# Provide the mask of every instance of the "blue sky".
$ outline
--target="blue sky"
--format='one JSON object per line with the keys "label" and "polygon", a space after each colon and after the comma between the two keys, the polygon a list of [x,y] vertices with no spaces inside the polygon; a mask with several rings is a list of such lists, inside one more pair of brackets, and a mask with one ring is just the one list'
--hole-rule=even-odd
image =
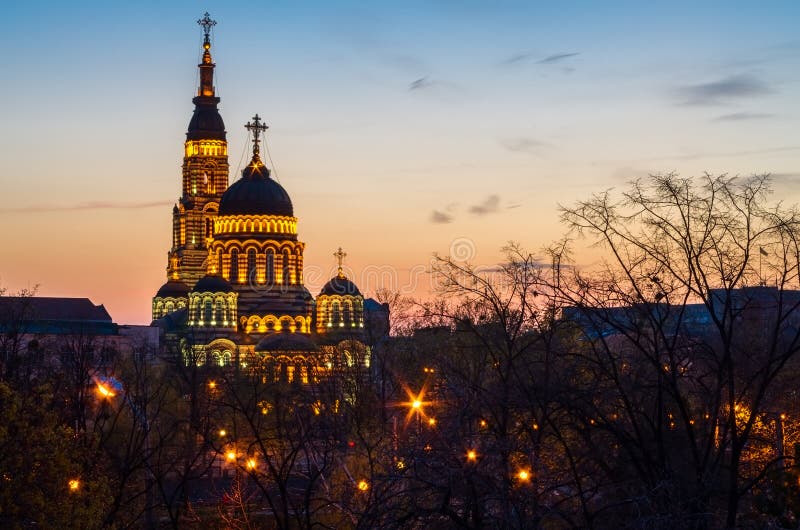
{"label": "blue sky", "polygon": [[797,202],[800,185],[800,36],[800,2],[429,2],[182,2],[92,3],[28,2],[5,8],[6,23],[0,39],[4,57],[0,96],[5,104],[1,141],[3,199],[0,216],[6,226],[25,228],[6,232],[0,262],[0,284],[12,288],[40,283],[41,294],[85,296],[106,304],[118,322],[146,321],[150,297],[164,279],[171,205],[179,193],[182,144],[196,84],[202,34],[195,22],[207,9],[217,21],[212,52],[217,66],[217,90],[228,132],[232,180],[237,177],[247,138],[242,126],[256,111],[269,123],[268,144],[278,178],[293,198],[308,263],[321,267],[320,282],[335,263],[330,253],[345,246],[350,267],[391,266],[404,276],[426,264],[433,252],[447,253],[454,240],[470,239],[477,263],[494,263],[504,242],[515,240],[534,250],[561,236],[556,208],[649,172],[775,174],[776,198]]}

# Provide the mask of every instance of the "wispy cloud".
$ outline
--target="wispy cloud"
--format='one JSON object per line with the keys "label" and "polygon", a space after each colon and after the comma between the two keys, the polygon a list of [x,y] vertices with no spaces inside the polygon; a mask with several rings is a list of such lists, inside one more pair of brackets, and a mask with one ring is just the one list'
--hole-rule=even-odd
{"label": "wispy cloud", "polygon": [[415,80],[409,84],[408,89],[410,91],[422,90],[427,89],[434,87],[437,84],[426,76],[424,76]]}
{"label": "wispy cloud", "polygon": [[132,202],[91,201],[67,205],[35,205],[7,208],[1,208],[0,213],[33,213],[82,210],[117,209],[142,209],[172,205],[174,201],[165,201]]}
{"label": "wispy cloud", "polygon": [[492,194],[478,204],[473,205],[469,207],[469,212],[476,215],[483,215],[495,213],[499,210],[500,204],[500,198],[497,194]]}
{"label": "wispy cloud", "polygon": [[658,173],[655,171],[627,166],[623,166],[612,172],[611,179],[615,181],[626,182]]}
{"label": "wispy cloud", "polygon": [[559,53],[550,55],[540,59],[536,60],[536,56],[531,52],[519,52],[508,57],[500,62],[501,65],[506,66],[513,66],[531,62],[534,64],[544,65],[558,63],[580,54],[580,52]]}
{"label": "wispy cloud", "polygon": [[533,54],[529,52],[524,52],[520,53],[517,53],[508,57],[500,62],[501,65],[507,65],[509,66],[526,62],[530,61],[533,57]]}
{"label": "wispy cloud", "polygon": [[501,146],[510,151],[518,153],[531,153],[538,154],[542,148],[550,145],[545,142],[529,137],[516,137],[503,139],[499,141]]}
{"label": "wispy cloud", "polygon": [[569,53],[560,53],[551,55],[544,58],[536,62],[536,64],[550,64],[560,62],[566,59],[579,55],[579,52],[571,52]]}
{"label": "wispy cloud", "polygon": [[762,80],[754,76],[742,74],[733,76],[707,83],[678,87],[675,92],[682,105],[718,105],[744,98],[759,96],[771,93],[772,89]]}
{"label": "wispy cloud", "polygon": [[447,224],[452,222],[454,218],[452,215],[438,210],[434,210],[430,216],[430,222],[437,224]]}
{"label": "wispy cloud", "polygon": [[719,116],[712,119],[713,122],[743,121],[751,120],[755,120],[766,119],[774,117],[774,114],[764,113],[738,112]]}

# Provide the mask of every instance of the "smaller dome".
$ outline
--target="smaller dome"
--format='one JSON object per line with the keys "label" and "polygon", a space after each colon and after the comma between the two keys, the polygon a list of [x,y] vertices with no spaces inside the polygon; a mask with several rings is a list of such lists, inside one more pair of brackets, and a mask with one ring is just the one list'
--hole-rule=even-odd
{"label": "smaller dome", "polygon": [[220,276],[212,275],[206,275],[198,281],[192,289],[192,292],[212,292],[216,293],[221,292],[230,292],[234,289],[229,282]]}
{"label": "smaller dome", "polygon": [[324,295],[339,295],[362,296],[356,285],[352,282],[340,271],[339,274],[326,283],[319,294]]}
{"label": "smaller dome", "polygon": [[186,298],[190,289],[186,284],[178,280],[171,279],[160,287],[156,295],[156,298]]}
{"label": "smaller dome", "polygon": [[318,351],[317,345],[308,337],[302,334],[283,332],[276,334],[270,335],[262,339],[255,348],[255,351],[260,352],[286,351],[291,352],[314,352]]}

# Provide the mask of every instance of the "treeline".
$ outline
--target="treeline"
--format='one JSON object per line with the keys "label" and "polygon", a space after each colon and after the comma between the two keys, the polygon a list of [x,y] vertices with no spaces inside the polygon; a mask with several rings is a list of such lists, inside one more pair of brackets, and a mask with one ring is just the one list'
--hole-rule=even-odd
{"label": "treeline", "polygon": [[[483,269],[447,256],[436,258],[437,298],[421,304],[383,294],[392,307],[396,335],[372,348],[369,371],[354,366],[314,382],[280,380],[268,366],[222,367],[193,362],[205,353],[185,346],[121,358],[92,337],[62,337],[49,344],[31,344],[13,338],[7,322],[0,400],[5,425],[0,426],[0,522],[4,527],[343,528],[646,528],[796,527],[800,521],[800,486],[794,446],[800,439],[795,379],[800,345],[800,241],[796,211],[768,203],[768,178],[707,177],[696,181],[665,175],[638,181],[621,195],[602,194],[561,210],[569,237],[535,255],[510,244],[503,264]],[[570,256],[578,236],[604,249],[608,260],[592,267],[578,267]]]}

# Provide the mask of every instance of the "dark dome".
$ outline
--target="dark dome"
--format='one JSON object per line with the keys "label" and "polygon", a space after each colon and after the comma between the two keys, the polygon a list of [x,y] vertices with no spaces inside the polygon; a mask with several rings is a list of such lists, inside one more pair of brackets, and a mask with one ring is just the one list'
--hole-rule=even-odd
{"label": "dark dome", "polygon": [[160,287],[155,297],[165,298],[168,297],[176,298],[187,297],[190,288],[184,283],[180,281],[171,279]]}
{"label": "dark dome", "polygon": [[223,120],[217,108],[218,97],[194,97],[195,109],[190,121],[187,132],[187,140],[196,140],[207,139],[226,140],[226,135],[225,128]]}
{"label": "dark dome", "polygon": [[228,215],[247,214],[293,216],[293,207],[289,196],[282,186],[269,176],[269,171],[259,160],[257,164],[252,162],[242,171],[242,177],[227,189],[220,200],[218,215]]}
{"label": "dark dome", "polygon": [[210,275],[206,275],[198,281],[192,289],[193,292],[212,292],[216,293],[223,292],[231,292],[233,289],[230,283],[220,276]]}
{"label": "dark dome", "polygon": [[330,280],[322,289],[320,293],[322,295],[341,295],[362,296],[356,285],[348,279],[341,273]]}
{"label": "dark dome", "polygon": [[317,345],[308,337],[302,334],[296,333],[281,332],[276,334],[270,335],[262,339],[255,348],[255,351],[260,352],[266,351],[313,352],[319,351]]}

